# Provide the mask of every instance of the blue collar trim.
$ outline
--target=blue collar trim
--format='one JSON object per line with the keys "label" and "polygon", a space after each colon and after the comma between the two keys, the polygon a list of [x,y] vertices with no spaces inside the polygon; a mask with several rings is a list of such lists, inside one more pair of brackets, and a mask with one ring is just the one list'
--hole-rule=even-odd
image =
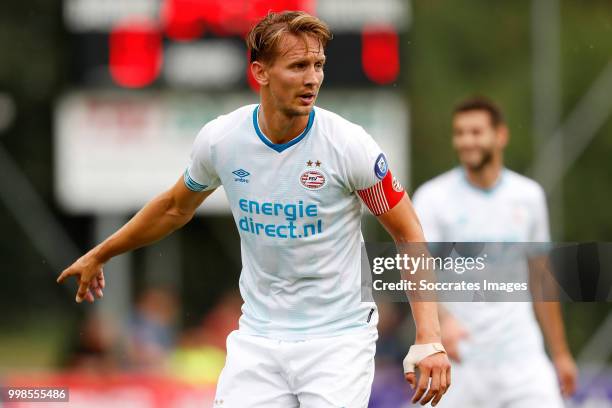
{"label": "blue collar trim", "polygon": [[502,184],[505,178],[506,169],[503,166],[499,176],[495,183],[489,188],[483,188],[473,184],[469,179],[463,166],[459,166],[462,174],[462,178],[467,185],[474,190],[483,194],[490,195],[497,191]]}
{"label": "blue collar trim", "polygon": [[282,144],[276,144],[271,142],[263,133],[260,129],[258,122],[258,115],[260,104],[253,110],[253,125],[255,129],[257,135],[263,143],[272,149],[280,153],[292,146],[300,142],[309,132],[314,122],[315,113],[315,109],[313,108],[310,113],[307,125],[303,132],[300,135],[286,143]]}

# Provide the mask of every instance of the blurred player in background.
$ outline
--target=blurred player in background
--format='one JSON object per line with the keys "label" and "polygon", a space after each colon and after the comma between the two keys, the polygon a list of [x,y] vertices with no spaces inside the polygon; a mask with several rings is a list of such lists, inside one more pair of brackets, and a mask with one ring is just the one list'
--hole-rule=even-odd
{"label": "blurred player in background", "polygon": [[[441,406],[454,407],[563,407],[560,395],[569,396],[575,391],[577,371],[566,342],[559,302],[488,302],[452,302],[440,307],[443,343],[452,359],[458,362],[453,374],[454,384]],[[509,132],[501,112],[495,104],[485,98],[474,98],[460,103],[454,111],[452,144],[458,155],[461,165],[425,183],[414,194],[414,204],[427,240],[433,242],[546,242],[550,240],[547,206],[544,191],[537,183],[504,167],[503,152],[508,142]],[[552,366],[545,353],[541,334],[534,315],[534,310],[546,339],[558,375],[559,386]]]}
{"label": "blurred player in background", "polygon": [[[244,302],[238,330],[228,336],[226,363],[217,386],[215,407],[367,407],[373,375],[377,316],[375,303],[361,302],[360,272],[361,262],[361,199],[398,242],[423,242],[424,238],[412,206],[401,185],[393,180],[385,156],[375,142],[362,128],[314,105],[323,77],[325,45],[332,36],[327,26],[316,18],[301,12],[270,13],[253,28],[247,39],[252,74],[261,88],[260,105],[247,105],[205,124],[196,139],[186,172],[171,189],[151,201],[121,229],[66,269],[57,281],[76,275],[79,281],[77,302],[101,297],[104,284],[102,265],[114,256],[156,241],[189,222],[197,208],[217,187],[223,185],[241,237],[242,265],[240,288]],[[436,405],[450,384],[450,365],[440,341],[436,303],[413,302],[412,309],[417,329],[416,342],[407,357],[421,372],[417,387],[414,371],[405,376],[416,390],[414,400]]]}

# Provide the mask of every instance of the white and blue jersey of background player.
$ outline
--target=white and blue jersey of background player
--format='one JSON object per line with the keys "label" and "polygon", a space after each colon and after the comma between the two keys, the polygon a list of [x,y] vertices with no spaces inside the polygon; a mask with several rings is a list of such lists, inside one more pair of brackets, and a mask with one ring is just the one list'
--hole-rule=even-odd
{"label": "white and blue jersey of background player", "polygon": [[[459,351],[462,362],[454,365],[453,385],[440,403],[441,407],[467,406],[478,407],[532,407],[537,406],[558,407],[562,406],[554,369],[546,356],[541,332],[536,320],[532,304],[528,302],[448,302],[443,304],[468,331],[469,337],[460,342]],[[493,188],[486,190],[476,187],[469,182],[462,167],[457,167],[425,183],[414,193],[413,202],[427,240],[431,242],[546,242],[550,240],[547,206],[544,191],[535,181],[504,168]],[[528,277],[527,261],[514,264],[511,273],[524,283]],[[483,385],[483,378],[495,383]]]}
{"label": "white and blue jersey of background player", "polygon": [[258,105],[248,105],[215,119],[203,127],[195,141],[190,162],[184,176],[187,187],[195,191],[211,190],[223,184],[240,236],[242,261],[240,289],[244,302],[239,326],[242,333],[284,340],[297,340],[345,334],[353,330],[376,330],[377,315],[374,303],[361,302],[361,219],[362,201],[376,215],[383,214],[397,204],[405,194],[400,184],[394,181],[383,153],[373,139],[360,127],[329,111],[316,107],[311,111],[308,124],[302,134],[285,144],[273,144],[260,130],[258,122]]}

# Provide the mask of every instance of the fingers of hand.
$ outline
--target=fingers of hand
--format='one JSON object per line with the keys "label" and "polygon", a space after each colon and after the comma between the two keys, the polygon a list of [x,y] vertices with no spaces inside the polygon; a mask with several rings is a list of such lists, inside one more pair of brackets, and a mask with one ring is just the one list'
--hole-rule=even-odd
{"label": "fingers of hand", "polygon": [[415,393],[412,399],[412,403],[418,402],[425,393],[428,387],[431,372],[431,368],[427,365],[423,364],[419,364],[419,368],[420,374],[417,385]]}
{"label": "fingers of hand", "polygon": [[435,366],[431,372],[431,380],[428,392],[424,396],[421,401],[421,405],[425,405],[435,397],[437,397],[440,392],[440,377],[441,369]]}
{"label": "fingers of hand", "polygon": [[406,373],[405,376],[406,381],[410,384],[411,387],[414,391],[416,384],[416,376],[414,372],[409,372],[411,373]]}
{"label": "fingers of hand", "polygon": [[574,381],[572,381],[569,385],[567,390],[568,396],[571,396],[575,394],[576,390],[576,382]]}
{"label": "fingers of hand", "polygon": [[96,278],[89,283],[82,281],[80,283],[76,298],[77,303],[81,303],[84,299],[91,303],[95,302],[95,297],[99,298],[103,298],[103,292],[99,285],[98,279]]}
{"label": "fingers of hand", "polygon": [[574,394],[576,387],[575,378],[572,374],[568,374],[563,378],[561,386],[562,395],[565,397],[569,397]]}
{"label": "fingers of hand", "polygon": [[103,296],[103,292],[101,287],[100,286],[100,282],[98,278],[94,279],[93,279],[90,285],[90,291],[98,298],[102,298]]}
{"label": "fingers of hand", "polygon": [[560,390],[561,390],[561,394],[563,398],[567,398],[569,396],[567,390],[567,388],[563,385],[561,385]]}
{"label": "fingers of hand", "polygon": [[93,303],[95,299],[93,295],[90,290],[88,290],[85,296],[85,298],[89,303]]}
{"label": "fingers of hand", "polygon": [[[451,367],[446,354],[442,353],[427,357],[418,364],[418,368],[420,373],[415,393],[412,399],[412,403],[416,403],[420,400],[422,406],[431,401],[432,406],[436,406],[446,392],[450,385]],[[414,373],[407,373],[406,378],[410,383],[409,375],[412,375],[412,381],[414,381]]]}
{"label": "fingers of hand", "polygon": [[577,385],[577,381],[578,373],[576,369],[574,369],[570,378],[569,385],[569,391],[570,395],[573,395],[576,391]]}
{"label": "fingers of hand", "polygon": [[84,299],[91,303],[97,298],[103,298],[103,289],[105,286],[105,281],[101,267],[96,274],[94,271],[94,276],[86,276],[89,274],[87,270],[82,270],[71,265],[71,267],[63,271],[61,275],[58,277],[57,282],[60,283],[64,281],[67,277],[74,275],[78,277],[78,285],[79,285],[75,299],[77,303],[81,303]]}
{"label": "fingers of hand", "polygon": [[89,291],[90,282],[86,281],[81,278],[80,280],[79,278],[79,287],[77,292],[76,299],[75,299],[77,303],[81,303],[86,297],[88,294],[92,295]]}
{"label": "fingers of hand", "polygon": [[438,404],[442,397],[446,392],[448,388],[448,386],[446,374],[446,370],[444,369],[443,368],[440,372],[440,389],[438,393],[435,397],[432,402],[432,406],[434,406],[434,407]]}
{"label": "fingers of hand", "polygon": [[68,277],[75,274],[74,270],[71,268],[67,268],[62,272],[56,280],[57,283],[61,283]]}
{"label": "fingers of hand", "polygon": [[101,288],[98,288],[94,290],[95,296],[99,299],[103,298],[103,292]]}

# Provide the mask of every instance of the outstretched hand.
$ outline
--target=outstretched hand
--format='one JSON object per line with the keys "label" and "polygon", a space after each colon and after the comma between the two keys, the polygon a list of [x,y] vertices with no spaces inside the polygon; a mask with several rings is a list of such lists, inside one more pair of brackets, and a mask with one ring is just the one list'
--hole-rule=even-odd
{"label": "outstretched hand", "polygon": [[420,361],[416,366],[420,373],[417,385],[416,372],[411,372],[405,373],[405,379],[415,391],[415,393],[412,399],[412,403],[416,403],[420,401],[421,405],[424,405],[431,401],[431,406],[436,406],[446,392],[451,383],[451,366],[447,354],[442,352],[431,355]]}
{"label": "outstretched hand", "polygon": [[71,276],[76,276],[79,287],[75,299],[77,303],[81,303],[84,299],[91,303],[97,298],[103,298],[103,290],[105,286],[105,281],[103,271],[103,263],[96,260],[93,256],[88,253],[80,258],[69,267],[63,271],[57,279],[57,283],[63,283],[65,279]]}

